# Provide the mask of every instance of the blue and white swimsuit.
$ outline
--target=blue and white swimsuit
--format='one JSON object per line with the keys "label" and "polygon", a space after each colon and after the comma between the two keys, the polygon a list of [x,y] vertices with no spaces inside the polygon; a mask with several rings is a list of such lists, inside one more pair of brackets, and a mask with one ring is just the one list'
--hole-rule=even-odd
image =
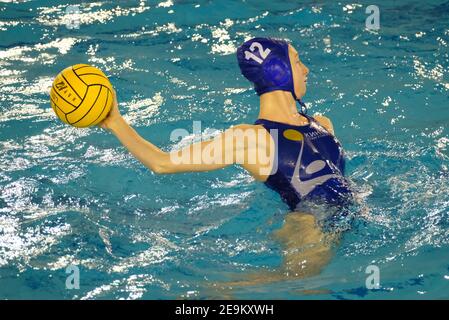
{"label": "blue and white swimsuit", "polygon": [[[338,140],[310,116],[303,114],[309,121],[308,125],[296,126],[262,119],[258,119],[255,124],[263,126],[272,136],[275,142],[276,154],[272,172],[264,184],[279,193],[284,201],[288,204],[291,210],[295,210],[300,202],[305,199],[320,200],[330,204],[342,205],[347,202],[351,193],[348,182],[344,177],[345,161],[342,147]],[[273,133],[277,132],[277,138]]]}

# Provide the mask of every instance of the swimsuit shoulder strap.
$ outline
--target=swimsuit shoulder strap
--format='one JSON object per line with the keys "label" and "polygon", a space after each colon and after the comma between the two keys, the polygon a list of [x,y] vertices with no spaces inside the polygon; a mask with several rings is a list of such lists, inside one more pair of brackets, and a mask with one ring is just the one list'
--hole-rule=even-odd
{"label": "swimsuit shoulder strap", "polygon": [[312,117],[308,115],[307,114],[302,112],[298,112],[300,115],[304,117],[308,120],[309,124],[312,122],[316,122],[316,120]]}

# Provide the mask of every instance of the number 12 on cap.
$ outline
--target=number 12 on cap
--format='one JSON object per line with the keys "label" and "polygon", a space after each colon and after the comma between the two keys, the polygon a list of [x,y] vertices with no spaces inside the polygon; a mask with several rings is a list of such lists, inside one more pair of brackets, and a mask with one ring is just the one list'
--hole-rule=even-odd
{"label": "number 12 on cap", "polygon": [[[262,46],[259,42],[253,42],[250,47],[251,52],[249,51],[245,51],[245,59],[247,60],[252,59],[259,63],[260,65],[264,61],[271,51],[269,48],[268,48],[264,50]],[[260,58],[253,53],[256,49],[257,48],[261,57],[262,58]]]}

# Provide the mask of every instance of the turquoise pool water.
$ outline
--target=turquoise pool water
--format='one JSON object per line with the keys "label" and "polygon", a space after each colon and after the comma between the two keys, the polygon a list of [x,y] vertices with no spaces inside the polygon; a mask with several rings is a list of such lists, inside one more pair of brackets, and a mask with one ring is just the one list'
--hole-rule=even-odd
{"label": "turquoise pool water", "polygon": [[[379,31],[365,30],[366,3],[299,1],[216,1],[101,1],[79,4],[78,22],[67,19],[67,1],[0,1],[0,299],[116,299],[238,298],[267,299],[416,299],[449,298],[449,134],[447,126],[449,119],[449,1],[382,1],[378,4],[381,16]],[[240,75],[235,56],[236,47],[246,39],[255,36],[281,37],[291,41],[310,70],[307,101],[313,112],[323,112],[333,120],[337,135],[347,151],[347,174],[357,187],[361,205],[352,209],[357,216],[351,229],[345,233],[330,264],[315,277],[210,293],[211,283],[226,281],[232,274],[279,266],[282,257],[279,245],[269,235],[282,224],[287,208],[274,193],[236,166],[215,172],[160,176],[152,174],[126,152],[114,137],[99,129],[74,129],[58,121],[50,108],[48,90],[53,77],[65,66],[87,62],[104,70],[117,90],[122,112],[139,133],[167,151],[177,145],[169,140],[172,129],[183,128],[192,131],[192,121],[202,121],[202,129],[209,133],[240,123],[252,123],[258,114],[258,99],[248,82]],[[380,289],[370,291],[365,285],[367,266],[376,264],[380,271]],[[74,263],[80,269],[80,289],[66,289],[66,268]]]}

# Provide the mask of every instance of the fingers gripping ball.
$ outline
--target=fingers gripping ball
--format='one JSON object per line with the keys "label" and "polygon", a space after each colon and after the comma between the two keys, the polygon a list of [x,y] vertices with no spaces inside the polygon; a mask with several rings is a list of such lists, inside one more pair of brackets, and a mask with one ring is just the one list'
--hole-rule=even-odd
{"label": "fingers gripping ball", "polygon": [[108,115],[114,99],[112,86],[108,79],[102,71],[92,66],[84,64],[78,64],[65,69],[57,75],[54,81],[50,92],[51,106],[58,117],[64,122],[76,127],[87,127],[95,125],[102,121]]}

